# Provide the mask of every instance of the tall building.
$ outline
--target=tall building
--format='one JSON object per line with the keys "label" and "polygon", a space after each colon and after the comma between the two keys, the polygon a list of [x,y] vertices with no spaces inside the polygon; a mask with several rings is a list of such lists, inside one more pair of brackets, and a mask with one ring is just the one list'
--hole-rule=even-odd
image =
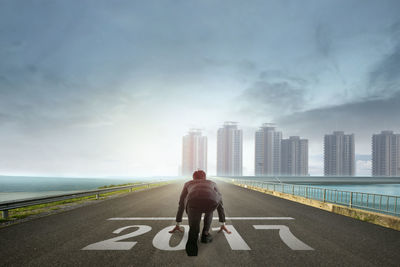
{"label": "tall building", "polygon": [[400,134],[394,134],[393,131],[383,131],[379,134],[374,134],[372,138],[372,176],[400,176]]}
{"label": "tall building", "polygon": [[222,128],[218,129],[217,140],[217,176],[242,176],[242,131],[237,128],[237,122],[225,122]]}
{"label": "tall building", "polygon": [[281,171],[281,145],[282,133],[275,130],[275,125],[270,123],[265,123],[260,128],[255,134],[255,176],[274,175],[280,175]]}
{"label": "tall building", "polygon": [[192,175],[194,171],[199,170],[199,169],[207,172],[207,137],[203,136],[200,130],[196,129],[191,129],[188,134],[183,137],[182,162],[182,175],[186,176],[188,175]]}
{"label": "tall building", "polygon": [[325,135],[324,140],[324,172],[325,176],[355,176],[355,151],[354,134],[345,135],[343,131],[336,131],[329,135]]}
{"label": "tall building", "polygon": [[296,136],[292,136],[288,139],[283,139],[281,142],[281,175],[300,176],[308,176],[308,140],[304,139],[300,139],[300,137]]}

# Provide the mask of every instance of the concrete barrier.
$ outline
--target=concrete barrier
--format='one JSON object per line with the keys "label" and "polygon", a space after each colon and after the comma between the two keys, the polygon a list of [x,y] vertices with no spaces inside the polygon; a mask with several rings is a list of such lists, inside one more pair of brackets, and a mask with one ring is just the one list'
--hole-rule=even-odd
{"label": "concrete barrier", "polygon": [[349,207],[320,201],[307,198],[290,194],[269,190],[262,188],[245,185],[234,183],[236,185],[278,197],[317,208],[321,209],[338,214],[346,216],[367,222],[382,226],[396,230],[400,231],[400,218],[394,216],[373,212]]}

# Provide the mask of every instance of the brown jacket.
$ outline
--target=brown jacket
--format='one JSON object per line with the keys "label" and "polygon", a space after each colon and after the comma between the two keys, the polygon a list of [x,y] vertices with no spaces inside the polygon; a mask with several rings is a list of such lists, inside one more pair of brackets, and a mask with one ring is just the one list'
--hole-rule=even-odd
{"label": "brown jacket", "polygon": [[182,220],[183,212],[187,206],[187,203],[193,201],[199,201],[203,200],[205,201],[215,203],[215,208],[216,206],[220,222],[225,222],[225,214],[223,206],[222,198],[221,194],[218,189],[216,184],[212,181],[204,179],[196,179],[185,183],[180,197],[178,211],[176,217],[176,222],[181,222]]}

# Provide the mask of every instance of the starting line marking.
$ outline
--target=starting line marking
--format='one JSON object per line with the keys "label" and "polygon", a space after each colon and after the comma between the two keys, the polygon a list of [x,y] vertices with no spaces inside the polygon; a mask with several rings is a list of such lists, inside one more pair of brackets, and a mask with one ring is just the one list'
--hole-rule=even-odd
{"label": "starting line marking", "polygon": [[[173,217],[117,217],[113,218],[110,218],[106,220],[117,221],[125,221],[146,220],[152,220],[156,221],[161,220],[159,221],[165,220],[169,221],[170,220],[174,220],[177,218]],[[294,220],[294,218],[290,217],[227,217],[224,219],[229,220]],[[186,216],[181,219],[185,220],[189,219]],[[218,220],[219,218],[217,217],[213,217],[213,220]]]}

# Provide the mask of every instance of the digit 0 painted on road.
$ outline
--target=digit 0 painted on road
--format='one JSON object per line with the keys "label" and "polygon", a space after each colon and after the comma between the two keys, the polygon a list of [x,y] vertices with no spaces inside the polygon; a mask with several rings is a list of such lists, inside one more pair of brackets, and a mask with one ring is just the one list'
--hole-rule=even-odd
{"label": "digit 0 painted on road", "polygon": [[[91,244],[83,248],[82,250],[130,250],[138,243],[135,241],[121,241],[123,240],[141,235],[151,231],[152,227],[145,225],[131,225],[116,229],[113,233],[118,234],[127,229],[133,228],[137,228],[135,231],[119,236]],[[189,225],[181,225],[184,229],[184,234],[179,244],[173,247],[169,245],[172,234],[168,232],[175,226],[169,226],[164,228],[155,235],[152,242],[153,246],[159,250],[170,251],[184,250],[188,237]],[[284,225],[253,225],[254,229],[259,230],[279,230],[279,235],[282,241],[292,250],[315,250],[307,245],[292,234],[288,226]],[[231,234],[223,233],[229,245],[232,250],[252,250],[237,231],[233,225],[225,225]],[[130,217],[126,218],[111,218],[107,220],[126,220],[130,221],[135,220],[149,220],[151,221],[166,220],[170,221],[176,219],[173,217]],[[225,219],[234,220],[294,220],[290,217],[228,217]],[[217,231],[220,229],[218,228],[212,228],[213,231]],[[182,219],[187,220],[187,218]]]}

